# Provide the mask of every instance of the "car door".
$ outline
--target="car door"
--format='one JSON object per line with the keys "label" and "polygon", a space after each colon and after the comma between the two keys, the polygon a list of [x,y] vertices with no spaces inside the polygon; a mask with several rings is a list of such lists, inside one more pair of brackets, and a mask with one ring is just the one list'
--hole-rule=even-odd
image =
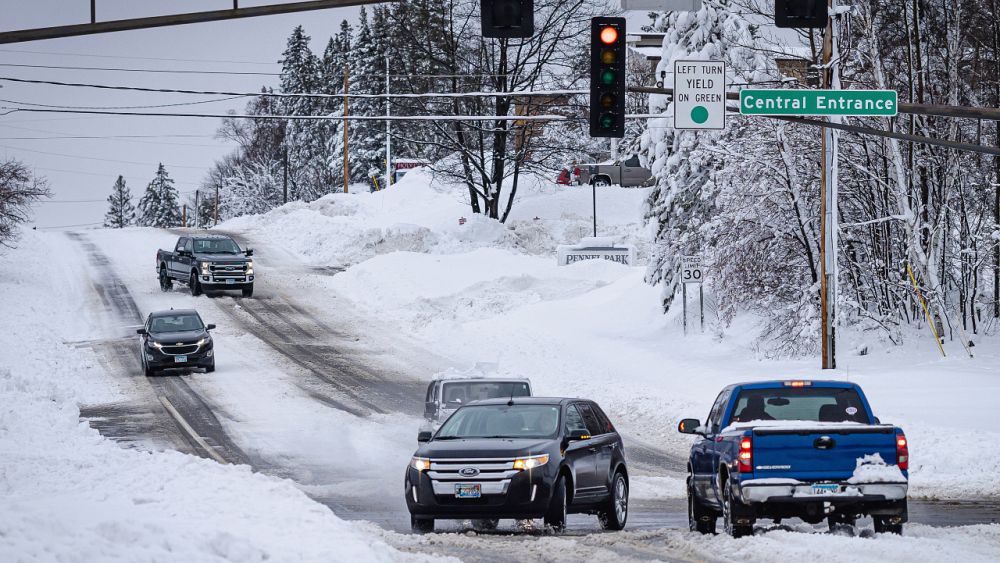
{"label": "car door", "polygon": [[437,416],[437,394],[438,382],[434,381],[429,384],[425,400],[424,417],[430,420],[435,420]]}
{"label": "car door", "polygon": [[[588,496],[593,495],[595,490],[598,486],[596,482],[595,469],[596,450],[592,447],[592,438],[570,442],[567,446],[564,455],[566,461],[571,467],[574,477],[574,499],[584,499]],[[580,403],[572,403],[566,406],[564,417],[564,436],[580,434],[589,435],[590,431],[580,410]]]}
{"label": "car door", "polygon": [[171,274],[176,277],[182,276],[186,270],[183,270],[181,261],[183,258],[182,254],[185,252],[185,245],[189,239],[186,237],[179,238],[170,261],[168,263],[168,268]]}
{"label": "car door", "polygon": [[714,482],[715,467],[713,463],[715,432],[713,432],[713,419],[717,419],[724,404],[723,399],[728,395],[724,390],[716,399],[704,424],[705,436],[698,438],[692,448],[692,456],[691,460],[694,480],[693,484],[701,498],[714,499]]}
{"label": "car door", "polygon": [[586,424],[592,435],[593,448],[596,452],[595,463],[595,481],[600,489],[597,494],[606,494],[609,490],[611,475],[611,467],[614,456],[614,451],[618,444],[618,438],[617,433],[613,432],[610,423],[594,402],[580,404],[580,408]]}
{"label": "car door", "polygon": [[718,482],[717,478],[721,455],[722,437],[720,436],[722,420],[724,413],[732,394],[732,390],[725,390],[720,395],[711,415],[708,423],[710,431],[711,440],[709,443],[709,476],[715,496],[721,506],[722,494],[718,487]]}

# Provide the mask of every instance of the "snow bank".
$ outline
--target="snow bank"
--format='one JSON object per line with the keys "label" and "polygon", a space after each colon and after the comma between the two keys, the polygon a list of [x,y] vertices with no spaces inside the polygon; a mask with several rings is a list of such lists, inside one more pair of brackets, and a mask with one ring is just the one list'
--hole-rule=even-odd
{"label": "snow bank", "polygon": [[297,489],[291,482],[252,473],[248,467],[227,466],[175,452],[148,453],[122,448],[79,421],[79,403],[122,399],[88,347],[66,343],[88,333],[86,313],[88,296],[79,294],[80,256],[58,251],[71,245],[48,245],[57,234],[24,233],[19,249],[0,256],[0,293],[3,297],[4,330],[0,331],[0,560],[128,561],[145,560],[209,561],[364,560],[387,561],[418,558],[396,551],[374,535],[344,521]]}

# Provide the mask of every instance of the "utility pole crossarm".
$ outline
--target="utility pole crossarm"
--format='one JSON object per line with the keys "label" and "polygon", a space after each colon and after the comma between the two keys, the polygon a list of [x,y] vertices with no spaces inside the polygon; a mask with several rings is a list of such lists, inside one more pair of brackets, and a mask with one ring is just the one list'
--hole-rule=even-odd
{"label": "utility pole crossarm", "polygon": [[381,0],[311,0],[289,3],[237,8],[235,1],[233,9],[207,11],[97,22],[95,4],[91,2],[91,23],[76,24],[60,26],[0,32],[0,44],[7,44],[66,37],[179,25],[309,11],[381,3]]}

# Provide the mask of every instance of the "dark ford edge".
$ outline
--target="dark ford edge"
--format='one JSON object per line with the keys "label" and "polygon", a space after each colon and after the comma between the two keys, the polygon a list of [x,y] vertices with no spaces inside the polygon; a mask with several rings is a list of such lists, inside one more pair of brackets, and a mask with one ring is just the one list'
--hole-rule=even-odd
{"label": "dark ford edge", "polygon": [[475,402],[460,408],[435,433],[421,432],[417,440],[421,443],[405,474],[405,496],[414,532],[433,532],[435,519],[472,519],[477,529],[494,529],[501,518],[522,519],[541,518],[556,531],[564,530],[567,513],[597,514],[604,529],[619,530],[625,526],[628,506],[628,476],[622,440],[602,410],[592,401],[577,399],[520,397]]}

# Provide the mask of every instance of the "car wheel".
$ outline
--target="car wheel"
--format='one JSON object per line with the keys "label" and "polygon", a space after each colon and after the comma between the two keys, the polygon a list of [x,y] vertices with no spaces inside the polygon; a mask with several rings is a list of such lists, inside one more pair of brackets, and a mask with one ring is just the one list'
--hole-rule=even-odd
{"label": "car wheel", "polygon": [[425,533],[430,533],[434,531],[435,520],[432,518],[418,518],[415,516],[411,515],[411,528],[412,532],[420,534]]}
{"label": "car wheel", "polygon": [[198,296],[202,294],[202,288],[199,282],[197,275],[194,273],[192,273],[190,278],[189,285],[192,296]]}
{"label": "car wheel", "polygon": [[689,475],[689,483],[687,492],[688,498],[688,507],[689,527],[690,531],[698,532],[702,534],[716,534],[717,517],[715,512],[704,507],[700,501],[696,497],[692,482],[692,478]]}
{"label": "car wheel", "polygon": [[166,292],[170,291],[172,288],[172,280],[168,276],[165,269],[161,267],[159,274],[159,279],[160,287],[161,291]]}
{"label": "car wheel", "polygon": [[604,529],[617,531],[623,529],[626,525],[628,513],[628,483],[623,472],[620,471],[616,473],[612,483],[612,489],[608,506],[598,514],[599,520]]}
{"label": "car wheel", "polygon": [[903,523],[894,524],[890,523],[890,517],[882,516],[873,516],[874,529],[876,533],[889,533],[898,535],[902,535]]}
{"label": "car wheel", "polygon": [[245,298],[250,298],[253,296],[253,292],[254,292],[253,286],[250,286],[252,287],[242,289],[242,296]]}
{"label": "car wheel", "polygon": [[856,521],[856,517],[840,514],[832,514],[827,519],[829,531],[832,533],[845,533],[853,535],[855,531]]}
{"label": "car wheel", "polygon": [[753,523],[754,519],[748,515],[748,507],[735,498],[733,493],[731,484],[727,482],[723,487],[723,514],[724,526],[726,533],[734,538],[738,538],[753,535]]}
{"label": "car wheel", "polygon": [[475,531],[486,532],[493,531],[497,529],[499,523],[499,519],[476,519],[471,522]]}
{"label": "car wheel", "polygon": [[556,482],[552,499],[551,499],[549,508],[544,517],[544,524],[552,528],[552,530],[558,533],[565,529],[567,517],[567,486],[565,477],[560,475]]}
{"label": "car wheel", "polygon": [[155,376],[155,370],[149,366],[147,362],[144,359],[143,363],[143,367],[144,373],[146,377],[151,377]]}

